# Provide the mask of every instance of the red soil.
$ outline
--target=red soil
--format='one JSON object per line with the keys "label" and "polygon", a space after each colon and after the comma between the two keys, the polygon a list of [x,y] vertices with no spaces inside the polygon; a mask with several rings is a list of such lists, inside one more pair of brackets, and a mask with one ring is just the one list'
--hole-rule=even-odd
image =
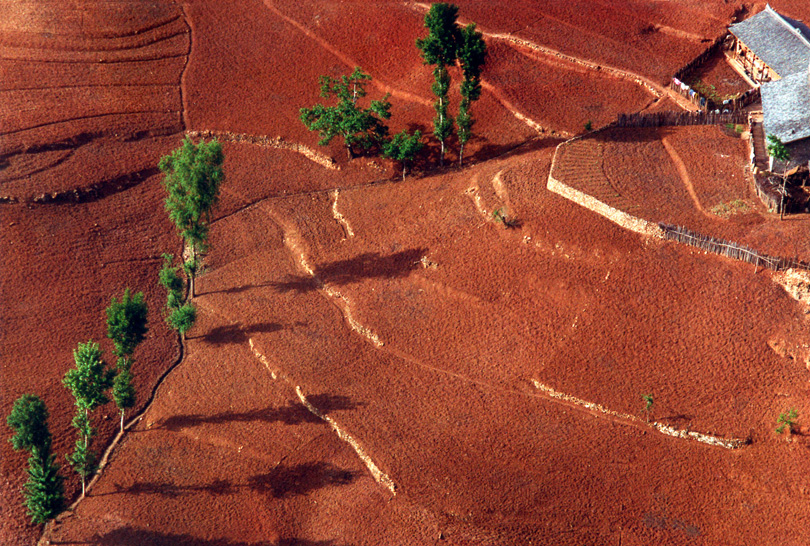
{"label": "red soil", "polygon": [[[747,171],[748,148],[745,140],[724,129],[713,126],[691,126],[687,127],[652,129],[612,129],[564,146],[558,159],[557,170],[561,180],[619,209],[646,220],[684,226],[691,230],[737,242],[773,256],[809,258],[806,247],[808,220],[804,215],[796,215],[780,222],[778,215],[768,214],[755,194],[752,180]],[[667,149],[668,145],[683,165],[685,172],[679,172],[677,161]],[[690,195],[690,184],[695,195]]]}
{"label": "red soil", "polygon": [[[558,139],[544,139],[516,113],[552,131],[578,132],[588,118],[598,125],[620,111],[644,108],[653,98],[639,86],[488,41],[493,55],[484,76],[490,86],[474,109],[479,137],[468,147],[475,166],[392,183],[393,165],[366,157],[348,163],[338,142],[325,149],[341,169],[327,169],[298,153],[243,143],[225,143],[227,180],[212,228],[208,269],[198,283],[200,319],[187,341],[185,358],[160,386],[154,402],[115,450],[89,496],[45,533],[51,543],[244,545],[251,544],[562,544],[801,543],[806,516],[801,483],[808,470],[805,436],[788,443],[773,434],[775,416],[792,406],[807,415],[804,341],[810,332],[804,310],[764,273],[752,277],[748,266],[671,243],[649,242],[544,189]],[[102,185],[110,191],[81,204],[3,203],[0,251],[7,257],[0,287],[4,416],[18,394],[34,391],[46,398],[60,462],[73,441],[70,397],[60,383],[77,341],[104,338],[103,309],[126,285],[146,292],[152,315],[150,337],[135,357],[140,405],[178,350],[158,314],[164,296],[154,282],[160,254],[180,246],[162,208],[159,178],[149,171],[125,189],[111,182],[149,167],[179,143],[180,128],[275,136],[315,148],[316,139],[298,120],[298,108],[316,103],[318,74],[340,75],[358,64],[376,78],[368,98],[392,91],[392,130],[431,126],[429,69],[422,66],[412,42],[423,33],[420,8],[396,2],[300,3],[266,2],[196,2],[186,7],[89,3],[77,8],[3,6],[0,33],[10,79],[4,95],[46,103],[37,115],[3,109],[4,119],[16,119],[0,189],[23,201],[48,192]],[[718,1],[683,4],[552,1],[492,10],[492,2],[461,2],[461,14],[491,32],[517,31],[520,36],[570,54],[665,80],[721,30],[735,7]],[[637,141],[602,141],[609,169],[635,169],[638,185],[658,175],[658,186],[638,207],[704,226],[742,226],[771,243],[780,236],[771,221],[713,220],[698,211],[658,133]],[[741,158],[740,141],[700,127],[703,142],[680,130],[666,134],[704,208],[744,190],[737,166],[718,154]],[[32,544],[39,529],[26,525],[18,494],[25,457],[3,442],[1,543]],[[662,435],[630,416],[641,414],[643,392],[655,395],[654,419],[682,428],[753,441],[736,452]],[[78,120],[51,115],[63,95],[18,90],[80,84],[86,80],[100,85],[98,109],[122,106],[122,118],[92,118],[96,105],[66,98]],[[296,386],[396,485],[395,494],[376,481],[355,450],[299,403]],[[99,51],[112,63],[87,63],[87,74],[63,61],[75,47]],[[616,417],[550,398],[534,382],[623,414]],[[98,446],[108,443],[118,423],[111,405],[100,410]],[[116,95],[115,87],[133,82],[170,88],[170,94]],[[55,63],[32,62],[20,48],[52,43]],[[654,174],[618,158],[619,146],[656,162]],[[518,219],[520,226],[508,231],[491,218],[497,208]],[[168,30],[164,41],[154,39],[162,27],[180,29],[188,23],[192,38]],[[134,117],[140,107],[161,111],[164,117]],[[435,164],[436,143],[417,171]],[[789,245],[803,245],[807,239],[792,234]],[[731,190],[717,180],[733,178]]]}
{"label": "red soil", "polygon": [[705,94],[708,88],[713,88],[714,95],[713,100],[724,100],[738,95],[750,89],[749,83],[734,70],[725,58],[725,54],[721,51],[710,59],[686,79],[690,86],[699,90]]}

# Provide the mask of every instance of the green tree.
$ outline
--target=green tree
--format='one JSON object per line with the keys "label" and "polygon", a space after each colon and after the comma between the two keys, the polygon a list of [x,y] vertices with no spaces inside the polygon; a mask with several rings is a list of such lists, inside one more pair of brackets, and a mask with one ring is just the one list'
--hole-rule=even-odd
{"label": "green tree", "polygon": [[196,320],[196,308],[190,304],[186,304],[173,310],[168,317],[167,321],[171,327],[179,332],[181,336],[185,339],[185,333],[192,327]]}
{"label": "green tree", "polygon": [[788,164],[791,158],[789,151],[780,139],[775,135],[769,134],[767,138],[768,139],[767,150],[770,156],[775,160],[783,162],[782,183],[780,209],[780,220],[783,219],[784,203],[786,192],[786,184]]}
{"label": "green tree", "polygon": [[31,394],[25,394],[16,400],[7,419],[7,424],[16,431],[10,440],[14,450],[26,450],[30,452],[36,449],[42,449],[50,446],[51,438],[47,424],[48,412],[45,404],[38,396]]}
{"label": "green tree", "polygon": [[132,296],[128,287],[119,303],[113,296],[111,304],[106,310],[107,316],[107,335],[113,342],[115,346],[114,353],[118,356],[117,365],[117,372],[113,385],[113,398],[120,412],[120,431],[124,431],[124,418],[126,410],[134,407],[136,393],[132,381],[131,367],[133,362],[131,356],[135,349],[143,340],[148,330],[147,325],[148,309],[141,292]]}
{"label": "green tree", "polygon": [[168,194],[165,204],[166,209],[190,252],[189,262],[194,266],[188,268],[190,292],[190,297],[195,296],[194,283],[197,271],[198,254],[206,252],[211,210],[218,202],[221,185],[225,178],[222,168],[224,157],[220,143],[215,140],[193,144],[190,138],[186,136],[181,147],[159,161],[159,168],[165,175],[163,184]]}
{"label": "green tree", "polygon": [[425,64],[436,65],[433,71],[434,79],[432,91],[437,98],[434,107],[436,114],[434,121],[434,135],[440,142],[441,148],[439,164],[443,165],[445,150],[445,141],[452,135],[454,123],[453,119],[448,112],[448,93],[450,86],[450,78],[447,67],[455,63],[458,49],[461,38],[461,33],[456,23],[458,12],[458,6],[446,3],[434,3],[431,7],[424,20],[424,26],[430,31],[426,38],[417,39],[416,46],[420,50]]}
{"label": "green tree", "polygon": [[324,76],[319,77],[320,97],[327,98],[335,97],[339,103],[335,106],[328,106],[317,104],[311,108],[300,108],[300,119],[309,130],[318,132],[320,138],[318,145],[327,146],[335,136],[342,137],[349,161],[354,157],[353,146],[359,146],[367,150],[376,144],[383,142],[388,133],[388,129],[381,119],[390,119],[390,110],[389,93],[378,101],[371,101],[369,108],[363,109],[358,106],[358,100],[366,95],[365,85],[373,78],[362,71],[358,66],[352,73],[335,78]]}
{"label": "green tree", "polygon": [[172,266],[173,256],[169,254],[163,254],[164,264],[159,273],[159,283],[168,290],[166,311],[167,310],[166,322],[172,328],[178,331],[182,338],[185,339],[185,334],[193,325],[196,320],[196,309],[191,302],[185,303],[183,297],[183,293],[185,289],[185,284],[183,280],[177,273],[177,267]]}
{"label": "green tree", "polygon": [[25,449],[30,452],[28,473],[29,478],[23,489],[26,506],[34,524],[43,523],[53,518],[63,509],[65,504],[63,479],[51,451],[51,436],[47,424],[48,412],[44,403],[37,395],[27,394],[16,400],[6,422],[16,432],[10,440],[15,450]]}
{"label": "green tree", "polygon": [[110,306],[106,309],[107,319],[107,335],[113,342],[115,347],[114,354],[119,357],[130,357],[135,349],[143,340],[148,330],[147,324],[148,310],[142,291],[132,295],[128,287],[124,292],[120,303],[113,297]]}
{"label": "green tree", "polygon": [[417,129],[411,136],[405,129],[387,141],[383,146],[383,155],[388,158],[398,161],[402,164],[402,176],[404,181],[408,164],[412,162],[416,154],[422,149],[424,145],[421,141],[421,132]]}
{"label": "green tree", "polygon": [[777,422],[778,426],[775,430],[777,434],[782,434],[786,427],[790,433],[793,433],[795,430],[796,421],[798,417],[797,411],[792,407],[788,412],[784,413],[780,413]]}
{"label": "green tree", "polygon": [[28,472],[29,478],[24,487],[25,503],[33,523],[37,524],[46,522],[58,515],[65,507],[64,486],[64,479],[59,473],[59,467],[55,461],[55,456],[48,451],[40,456],[32,455],[29,459],[29,465]]}
{"label": "green tree", "polygon": [[76,367],[68,371],[63,379],[63,383],[74,395],[77,412],[72,423],[79,433],[75,451],[68,458],[75,471],[80,475],[82,482],[82,492],[84,496],[86,479],[95,471],[95,456],[90,449],[91,440],[94,433],[90,423],[90,412],[109,401],[106,392],[113,384],[116,375],[114,370],[107,369],[101,349],[97,343],[90,341],[85,344],[79,342],[78,349],[73,352]]}
{"label": "green tree", "polygon": [[464,146],[472,136],[472,127],[474,123],[470,110],[472,102],[480,99],[481,89],[481,70],[486,61],[487,48],[481,33],[477,31],[475,23],[471,23],[460,31],[460,40],[457,54],[462,70],[464,78],[460,87],[460,92],[462,97],[457,118],[459,144],[460,142],[459,165],[462,165]]}

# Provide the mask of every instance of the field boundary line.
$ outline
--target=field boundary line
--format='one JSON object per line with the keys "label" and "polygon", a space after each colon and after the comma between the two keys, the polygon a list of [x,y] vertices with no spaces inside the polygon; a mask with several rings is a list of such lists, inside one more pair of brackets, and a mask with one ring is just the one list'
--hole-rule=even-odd
{"label": "field boundary line", "polygon": [[533,385],[539,390],[551,398],[567,402],[594,412],[629,422],[631,424],[648,426],[663,434],[676,438],[691,440],[717,447],[733,450],[739,449],[747,445],[747,440],[735,438],[725,438],[707,434],[680,429],[655,421],[647,422],[635,416],[614,411],[596,403],[586,401],[573,396],[562,393],[536,380],[532,380]]}
{"label": "field boundary line", "polygon": [[322,166],[332,170],[340,170],[340,168],[333,159],[312,149],[305,145],[294,142],[287,141],[282,136],[271,137],[264,135],[253,135],[242,133],[235,133],[227,131],[213,130],[204,130],[186,130],[185,134],[190,137],[205,138],[215,138],[224,142],[239,143],[245,143],[263,147],[292,151],[303,155],[308,159]]}

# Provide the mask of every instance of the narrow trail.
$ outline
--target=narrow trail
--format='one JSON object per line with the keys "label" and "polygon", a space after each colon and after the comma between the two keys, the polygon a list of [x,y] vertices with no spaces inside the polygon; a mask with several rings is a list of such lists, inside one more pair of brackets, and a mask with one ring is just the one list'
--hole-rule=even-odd
{"label": "narrow trail", "polygon": [[305,145],[294,142],[287,141],[282,136],[272,137],[264,135],[253,135],[216,130],[187,130],[186,134],[191,137],[208,138],[216,138],[222,142],[243,143],[262,147],[293,151],[302,155],[311,161],[331,170],[340,170],[340,167],[335,163],[333,159],[312,149]]}
{"label": "narrow trail", "polygon": [[562,130],[555,130],[544,127],[518,110],[517,107],[507,100],[502,92],[490,83],[482,79],[481,84],[482,88],[488,92],[500,104],[516,118],[527,125],[534,130],[540,135],[546,134],[550,134],[554,136],[560,135],[564,138],[572,138],[572,134]]}
{"label": "narrow trail", "polygon": [[[263,0],[264,5],[276,15],[297,29],[309,38],[317,43],[324,49],[333,55],[350,68],[360,65],[356,61],[313,32],[308,28],[297,21],[287,16],[278,9],[271,0]],[[432,107],[432,101],[414,94],[399,89],[377,78],[369,83],[385,93],[389,93],[396,98],[420,104],[427,107]]]}
{"label": "narrow trail", "polygon": [[718,218],[705,210],[700,202],[697,194],[695,190],[685,164],[680,156],[671,144],[667,137],[663,137],[661,141],[668,154],[673,162],[684,185],[697,210],[705,216],[711,218]]}

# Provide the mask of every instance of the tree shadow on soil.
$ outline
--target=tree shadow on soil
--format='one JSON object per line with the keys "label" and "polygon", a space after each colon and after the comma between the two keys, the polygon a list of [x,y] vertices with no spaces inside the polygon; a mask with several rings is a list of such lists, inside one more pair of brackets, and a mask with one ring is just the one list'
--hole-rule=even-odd
{"label": "tree shadow on soil", "polygon": [[[376,253],[364,253],[349,259],[334,262],[317,267],[314,272],[316,277],[325,283],[341,286],[356,282],[363,279],[376,278],[392,278],[405,277],[412,271],[421,266],[421,259],[428,251],[422,247],[398,252],[385,256]],[[318,285],[315,278],[308,276],[294,276],[288,275],[286,280],[274,283],[277,290],[281,292],[306,292],[316,289]]]}
{"label": "tree shadow on soil", "polygon": [[331,486],[349,485],[360,476],[361,472],[343,469],[327,462],[313,462],[288,466],[280,465],[268,473],[253,476],[248,479],[248,488],[276,499],[305,495],[311,491]]}
{"label": "tree shadow on soil", "polygon": [[282,325],[275,323],[260,323],[247,326],[236,324],[221,326],[212,329],[202,336],[197,336],[191,339],[200,339],[205,342],[215,345],[248,343],[247,342],[251,334],[264,333],[271,333],[282,329]]}
{"label": "tree shadow on soil", "polygon": [[232,495],[243,489],[249,490],[268,495],[273,498],[278,499],[304,495],[324,487],[349,485],[363,474],[358,471],[344,469],[327,462],[320,461],[289,465],[279,465],[269,472],[249,477],[246,484],[236,484],[226,479],[218,479],[208,484],[196,485],[179,485],[161,482],[138,481],[126,487],[115,484],[115,491],[93,495],[95,497],[123,494],[134,495],[157,495],[168,498],[175,498],[200,493],[208,493],[214,495]]}
{"label": "tree shadow on soil", "polygon": [[[90,544],[102,546],[239,546],[350,546],[345,543],[339,543],[334,540],[315,541],[292,538],[285,538],[278,541],[245,542],[241,541],[233,541],[225,538],[217,539],[204,539],[186,534],[166,533],[144,529],[138,529],[127,526],[101,535],[97,534],[90,540]],[[79,543],[51,541],[51,544],[77,544]]]}
{"label": "tree shadow on soil", "polygon": [[[259,421],[269,423],[278,422],[288,425],[294,425],[302,423],[312,423],[319,424],[324,422],[301,404],[296,402],[290,402],[286,406],[254,410],[243,412],[228,412],[216,415],[192,414],[170,416],[150,430],[161,429],[169,430],[174,432],[202,424],[216,424],[236,422],[254,422]],[[337,410],[350,410],[366,405],[362,403],[358,403],[343,395],[321,394],[308,396],[308,401],[324,414]]]}

